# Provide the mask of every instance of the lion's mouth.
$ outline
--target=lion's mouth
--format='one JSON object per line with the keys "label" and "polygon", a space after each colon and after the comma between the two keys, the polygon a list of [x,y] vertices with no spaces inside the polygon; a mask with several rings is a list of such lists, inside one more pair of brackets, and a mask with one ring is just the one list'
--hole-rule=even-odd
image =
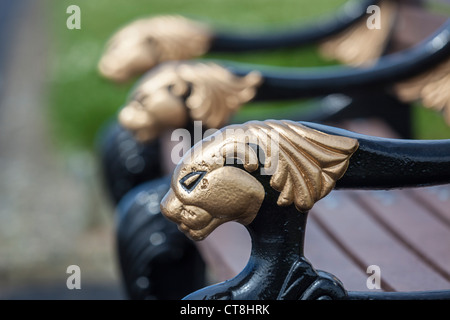
{"label": "lion's mouth", "polygon": [[142,142],[146,142],[151,140],[155,138],[159,132],[153,116],[150,111],[145,109],[143,105],[140,102],[133,100],[119,112],[119,121],[122,126],[126,129],[132,132],[136,139]]}
{"label": "lion's mouth", "polygon": [[164,216],[177,224],[179,229],[194,240],[202,240],[212,231],[215,219],[206,211],[200,208],[183,204],[175,195],[171,190],[161,201],[161,210]]}
{"label": "lion's mouth", "polygon": [[[194,230],[201,230],[208,226],[212,219],[212,218],[213,217],[206,213],[200,214],[183,206],[183,207],[180,213],[180,224],[184,225],[188,228]],[[195,209],[199,210],[198,208]]]}
{"label": "lion's mouth", "polygon": [[184,207],[181,213],[182,217],[185,219],[194,219],[196,215],[194,212],[185,208]]}
{"label": "lion's mouth", "polygon": [[199,241],[204,239],[205,238],[211,233],[214,228],[215,222],[214,224],[215,219],[211,219],[210,222],[203,226],[202,227],[192,228],[183,223],[178,223],[178,229],[184,233],[190,238],[195,241]]}

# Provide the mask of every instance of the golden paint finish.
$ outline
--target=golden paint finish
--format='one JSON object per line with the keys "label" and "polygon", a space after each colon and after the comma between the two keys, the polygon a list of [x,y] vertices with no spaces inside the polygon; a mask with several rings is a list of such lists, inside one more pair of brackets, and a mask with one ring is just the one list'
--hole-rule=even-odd
{"label": "golden paint finish", "polygon": [[425,107],[442,112],[442,113],[447,124],[450,125],[450,59],[449,59],[428,71],[413,78],[396,85],[394,89],[400,99],[407,102],[411,102],[419,99]]}
{"label": "golden paint finish", "polygon": [[178,62],[166,62],[150,72],[143,78],[134,90],[129,101],[119,114],[119,121],[123,127],[133,132],[138,140],[145,142],[155,138],[165,129],[184,127],[189,119],[201,121],[206,128],[219,128],[226,124],[231,116],[245,103],[249,101],[255,96],[256,88],[263,79],[258,72],[252,72],[242,77],[233,75],[230,71],[218,65],[212,63]]}
{"label": "golden paint finish", "polygon": [[124,27],[114,34],[108,43],[99,63],[99,70],[102,75],[107,78],[119,82],[123,82],[129,80],[135,76],[143,73],[158,64],[165,61],[180,60],[185,60],[200,56],[206,53],[209,49],[212,35],[208,27],[200,23],[185,18],[180,16],[161,16],[150,18],[137,20]]}
{"label": "golden paint finish", "polygon": [[393,26],[398,5],[394,0],[384,0],[379,3],[380,11],[380,29],[369,29],[367,26],[367,20],[370,16],[369,14],[359,22],[335,36],[330,37],[324,42],[319,45],[319,51],[325,58],[337,60],[348,65],[357,66],[372,65],[381,55],[384,50]]}
{"label": "golden paint finish", "polygon": [[[293,204],[301,212],[305,212],[312,208],[315,202],[327,195],[334,187],[336,182],[346,171],[349,159],[358,147],[358,141],[350,138],[326,134],[306,127],[296,122],[268,120],[248,122],[242,125],[235,125],[226,127],[195,145],[182,159],[175,170],[172,179],[171,188],[162,201],[161,210],[166,217],[178,224],[180,229],[194,240],[202,240],[212,232],[219,225],[228,221],[236,221],[246,225],[252,222],[258,212],[265,197],[264,186],[250,173],[260,169],[260,175],[271,168],[270,186],[280,192],[277,202],[278,206],[287,206]],[[245,169],[224,165],[232,158],[239,159]],[[264,152],[263,163],[257,156]],[[260,150],[256,152],[251,144],[259,146]]]}

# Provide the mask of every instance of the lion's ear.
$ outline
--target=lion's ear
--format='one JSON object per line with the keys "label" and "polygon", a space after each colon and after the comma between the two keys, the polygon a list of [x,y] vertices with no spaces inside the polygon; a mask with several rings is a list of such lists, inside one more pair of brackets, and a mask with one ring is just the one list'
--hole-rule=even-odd
{"label": "lion's ear", "polygon": [[225,143],[223,147],[221,148],[221,152],[225,162],[231,159],[237,159],[241,161],[244,167],[248,172],[252,172],[258,169],[259,163],[258,157],[256,152],[249,144],[241,142],[235,141],[231,141],[226,143]]}
{"label": "lion's ear", "polygon": [[247,129],[261,136],[261,132],[270,137],[270,139],[260,139],[259,145],[266,152],[265,168],[274,167],[270,183],[271,187],[280,192],[277,203],[281,206],[287,206],[293,203],[299,211],[305,212],[311,209],[315,202],[327,195],[334,187],[336,182],[345,172],[348,166],[349,159],[358,147],[358,141],[350,138],[326,134],[306,127],[298,123],[290,121],[271,121],[261,122],[257,121],[246,123]]}
{"label": "lion's ear", "polygon": [[401,100],[408,102],[420,100],[425,107],[442,112],[444,119],[449,126],[450,124],[450,90],[448,90],[450,83],[450,58],[430,70],[411,79],[402,82],[396,85],[394,89]]}
{"label": "lion's ear", "polygon": [[182,97],[187,96],[190,90],[190,84],[186,82],[181,79],[178,79],[178,81],[174,82],[174,84],[169,87],[169,89],[172,93],[178,97]]}
{"label": "lion's ear", "polygon": [[380,28],[369,28],[367,23],[371,20],[365,19],[360,19],[360,21],[339,33],[327,38],[323,42],[319,44],[319,51],[326,59],[337,60],[342,63],[357,67],[372,65],[379,59],[386,47],[392,33],[392,29],[396,22],[398,9],[398,4],[394,1],[379,1],[379,18]]}

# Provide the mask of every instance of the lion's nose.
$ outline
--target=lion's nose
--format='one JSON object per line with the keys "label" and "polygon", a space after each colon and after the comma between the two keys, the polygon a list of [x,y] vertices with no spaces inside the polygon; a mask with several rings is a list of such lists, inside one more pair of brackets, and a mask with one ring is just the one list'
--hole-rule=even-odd
{"label": "lion's nose", "polygon": [[174,193],[171,188],[167,193],[162,200],[160,205],[161,211],[165,217],[166,216],[169,220],[176,222],[179,222],[179,216],[182,210],[183,205],[180,200],[176,197],[175,193]]}
{"label": "lion's nose", "polygon": [[126,68],[118,62],[118,58],[109,54],[102,57],[97,66],[100,73],[104,78],[109,79],[118,83],[123,83],[130,80],[131,76],[128,73]]}
{"label": "lion's nose", "polygon": [[142,128],[146,126],[150,126],[153,122],[153,120],[139,102],[135,101],[131,101],[130,103],[121,110],[118,116],[121,125],[130,130],[134,130]]}

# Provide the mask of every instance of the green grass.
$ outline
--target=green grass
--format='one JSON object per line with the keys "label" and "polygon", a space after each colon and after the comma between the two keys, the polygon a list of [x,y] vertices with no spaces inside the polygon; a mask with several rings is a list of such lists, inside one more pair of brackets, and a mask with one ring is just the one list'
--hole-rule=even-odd
{"label": "green grass", "polygon": [[413,109],[413,117],[414,115],[413,129],[417,138],[422,139],[450,139],[450,127],[445,122],[443,117],[438,112],[428,109],[424,108],[420,103],[415,103]]}
{"label": "green grass", "polygon": [[[319,1],[293,0],[188,0],[113,0],[52,0],[50,4],[51,15],[49,21],[49,28],[52,38],[53,54],[50,58],[51,68],[50,72],[51,99],[48,111],[56,141],[63,148],[93,148],[97,132],[105,122],[113,117],[123,104],[134,82],[124,85],[116,85],[100,77],[97,72],[97,64],[105,43],[115,30],[133,20],[144,16],[164,14],[179,14],[203,20],[218,28],[250,30],[260,28],[272,28],[276,26],[285,26],[298,25],[299,21],[307,22],[333,11],[346,1],[344,0],[323,0]],[[283,66],[315,66],[329,64],[318,55],[314,46],[304,48],[275,50],[270,52],[239,54],[214,54],[206,57],[217,59],[231,59],[235,61]],[[415,125],[419,137],[437,138],[450,137],[450,129],[443,125],[442,119],[433,112],[417,108],[416,113],[420,118]],[[81,30],[70,30],[66,28],[67,7],[74,4],[81,8]],[[258,108],[251,108],[253,113]]]}

